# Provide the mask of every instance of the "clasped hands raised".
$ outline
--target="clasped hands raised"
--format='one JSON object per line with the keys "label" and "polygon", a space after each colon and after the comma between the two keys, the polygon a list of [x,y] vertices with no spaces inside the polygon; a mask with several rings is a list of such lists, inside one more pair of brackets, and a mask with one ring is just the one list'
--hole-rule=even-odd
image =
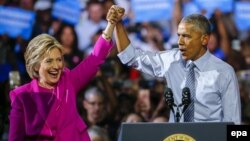
{"label": "clasped hands raised", "polygon": [[114,26],[117,22],[121,21],[122,17],[124,16],[125,10],[125,9],[116,5],[112,5],[109,10],[106,17],[106,20],[112,24],[114,24]]}

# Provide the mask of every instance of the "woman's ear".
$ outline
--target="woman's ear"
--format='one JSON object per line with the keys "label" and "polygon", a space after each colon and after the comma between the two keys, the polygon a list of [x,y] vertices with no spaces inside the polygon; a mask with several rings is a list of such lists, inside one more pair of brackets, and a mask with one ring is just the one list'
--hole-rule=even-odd
{"label": "woman's ear", "polygon": [[201,41],[203,46],[206,46],[208,44],[210,37],[208,34],[203,34],[205,35],[202,35]]}
{"label": "woman's ear", "polygon": [[39,71],[39,65],[36,65],[34,69],[38,74]]}

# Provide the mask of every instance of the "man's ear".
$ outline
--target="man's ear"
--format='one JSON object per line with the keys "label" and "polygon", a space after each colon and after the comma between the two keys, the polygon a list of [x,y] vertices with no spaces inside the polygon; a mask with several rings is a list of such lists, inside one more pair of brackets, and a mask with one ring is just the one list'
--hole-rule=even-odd
{"label": "man's ear", "polygon": [[205,35],[202,35],[201,41],[203,46],[206,46],[208,44],[210,37],[208,34],[203,34]]}

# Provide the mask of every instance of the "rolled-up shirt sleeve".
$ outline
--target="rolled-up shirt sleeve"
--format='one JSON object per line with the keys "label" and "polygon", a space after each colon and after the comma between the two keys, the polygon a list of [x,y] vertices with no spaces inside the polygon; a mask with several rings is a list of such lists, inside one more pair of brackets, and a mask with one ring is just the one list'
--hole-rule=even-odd
{"label": "rolled-up shirt sleeve", "polygon": [[136,69],[152,76],[159,77],[159,78],[164,77],[165,72],[168,71],[170,65],[174,60],[173,55],[169,55],[170,52],[165,51],[153,52],[145,51],[134,47],[130,44],[127,48],[118,54],[118,56],[121,62]]}

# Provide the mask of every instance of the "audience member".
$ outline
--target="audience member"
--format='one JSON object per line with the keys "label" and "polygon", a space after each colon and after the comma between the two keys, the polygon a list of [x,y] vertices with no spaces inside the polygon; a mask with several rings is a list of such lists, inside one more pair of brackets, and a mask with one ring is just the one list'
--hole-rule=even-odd
{"label": "audience member", "polygon": [[66,24],[62,24],[59,29],[55,36],[62,45],[64,49],[64,57],[65,65],[69,68],[71,69],[78,65],[81,61],[83,57],[83,52],[81,52],[78,48],[78,39],[77,35],[73,26]]}

